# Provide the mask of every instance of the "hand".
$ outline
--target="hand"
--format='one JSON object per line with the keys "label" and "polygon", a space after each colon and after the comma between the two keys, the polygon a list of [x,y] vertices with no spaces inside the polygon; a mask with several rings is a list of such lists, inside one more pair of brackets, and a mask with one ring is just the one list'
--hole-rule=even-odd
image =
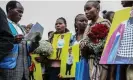
{"label": "hand", "polygon": [[61,74],[59,72],[58,77],[61,78],[62,78]]}
{"label": "hand", "polygon": [[87,47],[87,41],[86,40],[82,40],[80,43],[80,49],[83,49],[86,45]]}
{"label": "hand", "polygon": [[24,37],[22,34],[19,34],[15,36],[15,41],[16,43],[20,43]]}

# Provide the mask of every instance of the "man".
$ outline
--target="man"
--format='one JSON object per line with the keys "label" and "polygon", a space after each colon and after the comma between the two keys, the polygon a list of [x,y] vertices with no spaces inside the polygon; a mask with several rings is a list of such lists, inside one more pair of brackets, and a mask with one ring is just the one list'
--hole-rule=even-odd
{"label": "man", "polygon": [[27,41],[23,40],[25,33],[24,29],[17,23],[21,20],[22,15],[24,11],[24,9],[20,2],[16,1],[9,1],[6,6],[7,16],[8,18],[8,22],[10,29],[11,30],[13,35],[15,36],[14,47],[11,51],[10,54],[5,57],[1,63],[0,61],[0,68],[2,68],[3,69],[0,76],[1,77],[3,78],[0,80],[29,80],[29,76],[28,63],[28,59],[27,57],[28,53],[32,52],[33,50],[39,46],[39,42],[37,42],[41,39],[40,36],[38,36],[35,38],[35,42],[31,42],[31,45],[27,47]]}
{"label": "man", "polygon": [[6,16],[3,10],[0,8],[0,61],[7,55],[10,53],[8,52],[13,48],[13,44],[14,38],[12,34],[11,35],[11,30],[9,28]]}

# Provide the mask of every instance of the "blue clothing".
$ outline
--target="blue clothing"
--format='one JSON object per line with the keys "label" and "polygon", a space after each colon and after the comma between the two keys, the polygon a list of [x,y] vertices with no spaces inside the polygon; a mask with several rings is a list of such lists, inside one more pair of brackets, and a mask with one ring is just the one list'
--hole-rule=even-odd
{"label": "blue clothing", "polygon": [[[19,45],[18,44],[14,44],[14,48],[11,50],[10,54],[3,59],[0,63],[0,68],[4,68],[11,69],[15,67],[16,66],[16,62],[18,55],[18,47]],[[18,34],[13,25],[9,22],[8,23],[10,28],[13,35],[14,36],[16,36]]]}
{"label": "blue clothing", "polygon": [[70,41],[70,46],[74,45],[74,42],[77,41],[76,38],[76,34],[74,35],[72,35]]}

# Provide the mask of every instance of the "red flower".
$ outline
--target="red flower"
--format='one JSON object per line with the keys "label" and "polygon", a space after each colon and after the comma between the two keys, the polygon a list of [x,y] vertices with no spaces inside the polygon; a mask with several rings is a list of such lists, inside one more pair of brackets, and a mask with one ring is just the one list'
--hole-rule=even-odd
{"label": "red flower", "polygon": [[109,28],[104,24],[96,24],[95,26],[91,27],[91,30],[88,34],[89,39],[90,38],[92,42],[97,43],[98,43],[100,39],[102,39],[106,38],[107,34],[108,36]]}

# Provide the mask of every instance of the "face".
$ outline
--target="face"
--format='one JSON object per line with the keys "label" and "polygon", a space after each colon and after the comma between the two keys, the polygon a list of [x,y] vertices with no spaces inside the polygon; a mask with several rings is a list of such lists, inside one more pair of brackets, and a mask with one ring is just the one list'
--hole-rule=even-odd
{"label": "face", "polygon": [[63,20],[61,19],[57,19],[56,23],[55,24],[56,31],[59,33],[64,33],[65,31],[66,26]]}
{"label": "face", "polygon": [[61,38],[62,40],[64,37],[64,35],[62,35]]}
{"label": "face", "polygon": [[32,27],[32,24],[28,25],[26,27],[26,33],[30,33],[29,32]]}
{"label": "face", "polygon": [[85,15],[81,15],[77,17],[76,20],[76,25],[78,30],[82,30],[81,31],[86,29],[88,22],[88,20],[86,16]]}
{"label": "face", "polygon": [[72,50],[73,49],[69,49],[69,54],[71,54]]}
{"label": "face", "polygon": [[114,15],[114,13],[111,13],[110,16],[110,21],[112,22]]}
{"label": "face", "polygon": [[8,15],[11,20],[16,23],[18,23],[20,21],[24,10],[21,4],[19,3],[17,3],[16,6],[17,7],[13,9],[9,9]]}
{"label": "face", "polygon": [[99,9],[95,8],[93,4],[95,4],[93,2],[89,2],[85,4],[84,9],[86,16],[88,19],[89,20],[91,20],[97,17],[99,13]]}

